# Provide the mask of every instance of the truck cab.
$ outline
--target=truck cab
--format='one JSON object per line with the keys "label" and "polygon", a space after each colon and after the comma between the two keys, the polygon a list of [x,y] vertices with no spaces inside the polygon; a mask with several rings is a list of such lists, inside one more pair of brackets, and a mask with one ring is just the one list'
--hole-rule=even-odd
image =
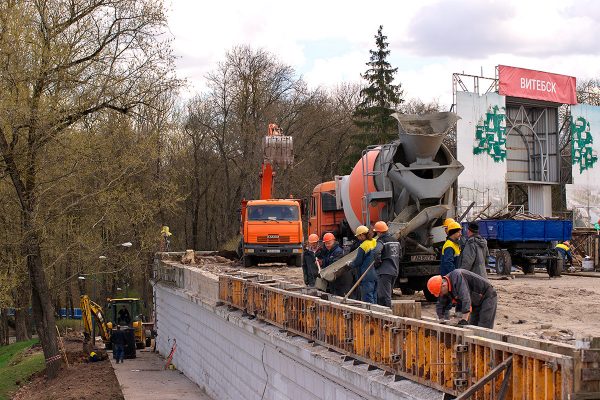
{"label": "truck cab", "polygon": [[284,261],[291,265],[302,266],[303,239],[301,201],[297,199],[268,199],[266,200],[246,200],[242,202],[241,217],[241,236],[240,251],[244,259],[244,266],[248,267],[263,262],[279,262]]}

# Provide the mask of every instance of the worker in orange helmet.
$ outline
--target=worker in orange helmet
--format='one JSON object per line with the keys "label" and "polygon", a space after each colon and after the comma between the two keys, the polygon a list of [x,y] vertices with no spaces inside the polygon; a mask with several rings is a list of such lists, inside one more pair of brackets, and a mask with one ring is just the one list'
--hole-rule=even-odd
{"label": "worker in orange helmet", "polygon": [[391,307],[392,291],[399,272],[400,250],[400,244],[396,238],[390,234],[387,224],[383,221],[379,221],[374,224],[373,230],[378,234],[376,246],[373,251],[374,265],[377,275],[377,304],[384,306]]}
{"label": "worker in orange helmet", "polygon": [[447,319],[447,313],[453,304],[459,304],[462,317],[458,325],[472,325],[492,329],[494,325],[497,305],[497,294],[494,288],[487,280],[476,274],[470,271],[462,269],[456,269],[444,276],[438,275],[432,277],[428,280],[427,288],[434,296],[438,297],[438,301],[436,305],[436,312],[439,320]]}
{"label": "worker in orange helmet", "polygon": [[306,285],[314,288],[316,279],[319,273],[319,268],[317,258],[318,252],[320,251],[319,240],[318,235],[314,234],[310,234],[308,238],[308,242],[304,252],[302,266],[305,286]]}
{"label": "worker in orange helmet", "polygon": [[[321,269],[325,269],[336,261],[343,257],[343,250],[339,245],[334,235],[328,232],[323,235],[323,243],[325,247],[319,254]],[[336,295],[343,296],[346,294],[342,291],[347,287],[347,279],[342,279],[343,275],[334,281],[328,283],[328,292]],[[350,288],[352,285],[352,279],[350,276]]]}

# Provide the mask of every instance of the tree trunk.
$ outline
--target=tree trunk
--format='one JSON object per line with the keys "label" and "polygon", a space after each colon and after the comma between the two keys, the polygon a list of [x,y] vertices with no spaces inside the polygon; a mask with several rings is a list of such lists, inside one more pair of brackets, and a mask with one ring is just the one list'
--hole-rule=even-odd
{"label": "tree trunk", "polygon": [[37,233],[33,228],[33,224],[31,220],[31,212],[24,213],[25,241],[24,249],[26,253],[31,289],[31,295],[33,314],[34,319],[36,323],[36,330],[43,349],[44,356],[46,360],[46,373],[48,378],[52,379],[56,377],[61,364],[61,358],[55,356],[59,355],[57,344],[54,311],[46,278],[42,263],[40,244],[40,240]]}
{"label": "tree trunk", "polygon": [[29,318],[29,305],[28,284],[27,279],[21,279],[21,281],[14,292],[15,310],[15,329],[16,341],[25,341],[31,339],[28,322]]}
{"label": "tree trunk", "polygon": [[8,315],[8,309],[2,308],[0,308],[0,346],[7,345],[9,344],[9,336]]}

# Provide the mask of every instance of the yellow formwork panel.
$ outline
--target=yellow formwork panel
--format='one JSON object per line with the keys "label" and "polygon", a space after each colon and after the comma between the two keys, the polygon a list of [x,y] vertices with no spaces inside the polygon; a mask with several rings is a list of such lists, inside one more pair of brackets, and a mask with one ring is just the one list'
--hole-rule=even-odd
{"label": "yellow formwork panel", "polygon": [[[568,397],[573,391],[573,357],[532,348],[514,345],[473,335],[471,330],[442,325],[429,321],[404,318],[326,300],[300,292],[298,287],[289,288],[290,284],[274,282],[251,281],[239,276],[220,276],[219,281],[219,295],[222,302],[297,334],[395,374],[403,376],[453,395],[459,395],[477,383],[504,361],[512,357],[512,371],[507,381],[506,399],[517,400],[556,400]],[[495,400],[507,374],[505,370],[478,390],[472,398],[486,400]]]}

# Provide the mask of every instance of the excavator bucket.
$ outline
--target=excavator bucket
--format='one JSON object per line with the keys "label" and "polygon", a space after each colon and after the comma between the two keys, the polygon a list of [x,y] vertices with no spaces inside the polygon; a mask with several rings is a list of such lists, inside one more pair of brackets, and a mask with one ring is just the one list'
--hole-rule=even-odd
{"label": "excavator bucket", "polygon": [[281,129],[274,124],[269,124],[269,134],[263,138],[263,156],[264,160],[279,166],[288,166],[292,164],[294,159],[293,148],[293,138],[290,136],[283,135]]}

